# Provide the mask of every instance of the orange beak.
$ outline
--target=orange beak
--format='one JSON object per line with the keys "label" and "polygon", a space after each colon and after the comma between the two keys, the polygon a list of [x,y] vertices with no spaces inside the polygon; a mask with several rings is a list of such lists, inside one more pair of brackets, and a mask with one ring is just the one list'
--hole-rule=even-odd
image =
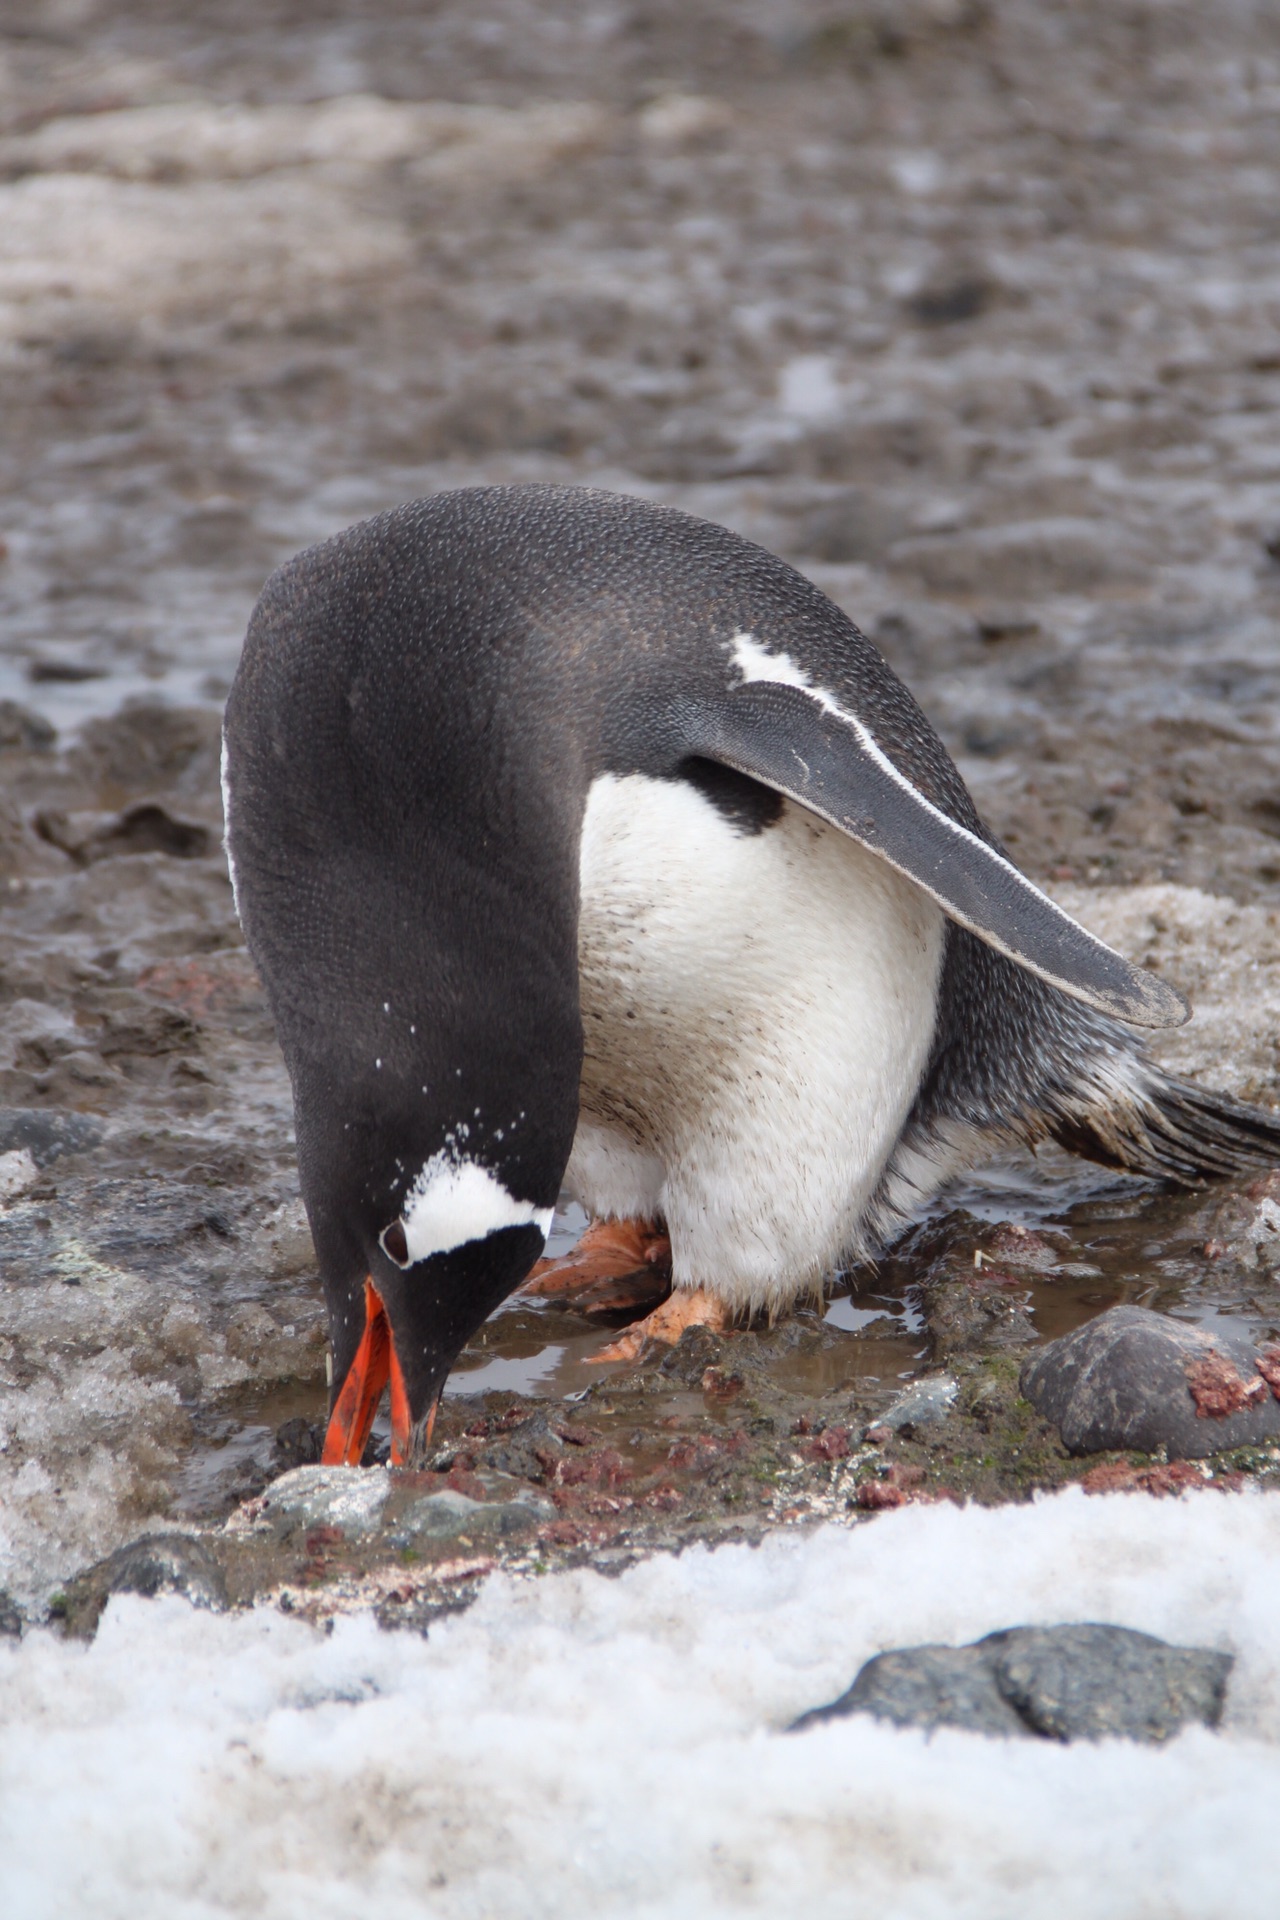
{"label": "orange beak", "polygon": [[[370,1276],[365,1279],[366,1322],[362,1339],[332,1411],[321,1456],[323,1465],[359,1465],[384,1388],[390,1383],[392,1433],[391,1464],[404,1465],[407,1455],[411,1422],[408,1399],[386,1308]],[[434,1425],[435,1405],[428,1418],[427,1439]]]}

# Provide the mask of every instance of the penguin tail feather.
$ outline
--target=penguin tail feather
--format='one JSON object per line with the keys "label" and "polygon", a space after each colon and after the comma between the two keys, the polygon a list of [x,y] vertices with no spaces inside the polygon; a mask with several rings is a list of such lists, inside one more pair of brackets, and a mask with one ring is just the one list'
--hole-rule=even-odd
{"label": "penguin tail feather", "polygon": [[1118,1101],[1113,1087],[1107,1100],[1055,1115],[1047,1130],[1066,1150],[1099,1163],[1187,1187],[1196,1187],[1237,1174],[1280,1163],[1280,1114],[1170,1076],[1145,1061]]}

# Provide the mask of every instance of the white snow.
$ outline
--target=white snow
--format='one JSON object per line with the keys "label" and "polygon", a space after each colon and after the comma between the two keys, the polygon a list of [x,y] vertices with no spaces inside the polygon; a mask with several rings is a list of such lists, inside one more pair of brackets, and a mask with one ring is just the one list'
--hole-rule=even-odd
{"label": "white snow", "polygon": [[[273,1612],[218,1617],[174,1600],[115,1599],[88,1648],[39,1633],[0,1653],[0,1905],[8,1920],[153,1920],[382,1916],[389,1920],[604,1916],[682,1920],[741,1913],[924,1920],[1213,1920],[1272,1910],[1280,1695],[1280,1501],[1263,1495],[1090,1499],[1075,1491],[1021,1509],[906,1508],[854,1529],[774,1536],[763,1546],[653,1558],[614,1580],[583,1571],[518,1584],[495,1576],[471,1612],[434,1625],[428,1640],[380,1633],[368,1616],[339,1619],[329,1637]],[[930,1738],[856,1718],[790,1737],[781,1731],[795,1714],[840,1692],[866,1657],[890,1645],[969,1640],[1000,1625],[1107,1620],[1237,1654],[1222,1733],[1193,1729],[1165,1748],[991,1742],[953,1730]]]}

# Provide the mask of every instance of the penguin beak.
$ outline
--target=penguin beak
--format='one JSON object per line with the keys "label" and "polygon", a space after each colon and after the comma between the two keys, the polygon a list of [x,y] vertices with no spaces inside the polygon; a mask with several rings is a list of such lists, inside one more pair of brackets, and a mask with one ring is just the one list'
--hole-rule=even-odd
{"label": "penguin beak", "polygon": [[[412,1424],[409,1401],[388,1312],[371,1276],[366,1276],[364,1286],[365,1324],[362,1338],[332,1410],[322,1453],[322,1464],[359,1466],[384,1388],[390,1386],[392,1430],[391,1463],[396,1466],[407,1464]],[[429,1443],[440,1398],[437,1392],[426,1416],[425,1440]]]}
{"label": "penguin beak", "polygon": [[[324,1465],[359,1465],[383,1390],[390,1386],[393,1466],[420,1465],[430,1440],[439,1401],[448,1372],[469,1338],[524,1277],[543,1246],[543,1235],[535,1223],[505,1227],[404,1267],[383,1247],[368,1250],[359,1263],[364,1266],[362,1331],[333,1404],[322,1455]],[[350,1354],[360,1269],[357,1265],[337,1299],[335,1287],[327,1287],[334,1352]]]}

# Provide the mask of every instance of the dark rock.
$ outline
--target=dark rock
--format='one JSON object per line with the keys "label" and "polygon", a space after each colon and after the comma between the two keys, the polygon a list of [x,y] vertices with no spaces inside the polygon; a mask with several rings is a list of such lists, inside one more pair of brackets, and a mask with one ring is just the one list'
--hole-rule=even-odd
{"label": "dark rock", "polygon": [[319,1464],[323,1446],[323,1428],[318,1424],[300,1416],[285,1421],[275,1430],[274,1447],[276,1470],[283,1473],[296,1467]]}
{"label": "dark rock", "polygon": [[1175,1647],[1147,1634],[1111,1625],[1085,1624],[997,1631],[965,1647],[924,1646],[887,1652],[868,1661],[839,1700],[803,1715],[791,1729],[797,1732],[825,1720],[862,1711],[897,1725],[930,1729],[947,1725],[985,1734],[1058,1740],[1126,1738],[1150,1744],[1164,1742],[1190,1723],[1218,1726],[1234,1656],[1212,1650]]}
{"label": "dark rock", "polygon": [[170,707],[159,702],[143,701],[128,704],[115,714],[86,722],[72,756],[73,768],[87,781],[141,794],[178,790],[195,794],[217,790],[221,723],[217,713],[206,709]]}
{"label": "dark rock", "polygon": [[44,1168],[64,1154],[82,1151],[97,1145],[105,1134],[103,1122],[93,1116],[72,1111],[13,1107],[0,1109],[0,1153],[25,1149],[30,1153],[37,1167]]}
{"label": "dark rock", "polygon": [[1032,613],[1019,608],[991,607],[977,614],[976,623],[980,637],[986,642],[994,644],[1004,641],[1028,638],[1040,632],[1040,622]]}
{"label": "dark rock", "polygon": [[1163,1448],[1171,1458],[1201,1458],[1222,1449],[1262,1443],[1280,1433],[1280,1404],[1257,1365],[1261,1357],[1245,1338],[1203,1331],[1139,1307],[1117,1306],[1041,1349],[1021,1370],[1020,1391],[1060,1432],[1064,1443],[1074,1454],[1123,1448],[1151,1453]]}
{"label": "dark rock", "polygon": [[967,1647],[926,1646],[886,1652],[865,1663],[846,1693],[831,1704],[806,1713],[795,1722],[791,1731],[801,1731],[820,1722],[863,1711],[901,1726],[955,1726],[990,1735],[1025,1736],[1030,1731],[995,1686],[990,1665],[980,1645]]}
{"label": "dark rock", "polygon": [[48,751],[56,739],[56,730],[50,722],[33,710],[10,699],[2,699],[0,703],[0,750]]}
{"label": "dark rock", "polygon": [[32,820],[37,835],[82,865],[108,858],[157,852],[179,859],[201,858],[209,852],[214,840],[207,826],[179,819],[157,802],[145,800],[117,814],[69,814],[49,809],[38,811]]}
{"label": "dark rock", "polygon": [[942,326],[974,318],[983,313],[990,304],[995,290],[992,284],[982,276],[972,273],[922,289],[908,301],[908,311],[918,323],[928,326]]}
{"label": "dark rock", "polygon": [[27,677],[34,684],[78,684],[106,677],[106,668],[94,662],[55,655],[43,655],[30,660],[27,667]]}
{"label": "dark rock", "polygon": [[537,1412],[512,1428],[505,1436],[477,1452],[477,1459],[490,1468],[523,1480],[541,1481],[548,1478],[556,1459],[564,1450],[564,1441],[551,1425],[545,1413]]}
{"label": "dark rock", "polygon": [[1216,1728],[1221,1718],[1234,1656],[1214,1650],[1171,1646],[1155,1637],[1113,1625],[1088,1624],[1047,1629],[1017,1629],[987,1637],[999,1687],[1032,1732],[1059,1741],[1124,1737],[1148,1743],[1163,1742],[1192,1722]]}
{"label": "dark rock", "polygon": [[194,1605],[217,1609],[227,1605],[225,1585],[218,1563],[203,1542],[186,1535],[176,1534],[147,1537],[121,1548],[104,1564],[109,1573],[106,1584],[108,1593],[131,1593],[152,1597],[162,1592],[180,1593]]}
{"label": "dark rock", "polygon": [[20,1638],[23,1630],[23,1620],[21,1612],[7,1590],[0,1588],[0,1638]]}
{"label": "dark rock", "polygon": [[72,1633],[91,1634],[111,1594],[128,1593],[154,1597],[163,1592],[179,1593],[193,1605],[219,1611],[229,1604],[223,1572],[211,1549],[200,1539],[184,1533],[147,1535],[120,1548],[71,1582],[55,1609]]}
{"label": "dark rock", "polygon": [[448,1488],[415,1500],[403,1509],[388,1535],[388,1545],[395,1549],[418,1548],[434,1543],[457,1543],[465,1547],[488,1546],[497,1541],[513,1541],[528,1535],[557,1514],[554,1503],[525,1486],[513,1500],[479,1501]]}
{"label": "dark rock", "polygon": [[1006,1351],[1030,1344],[1037,1337],[1028,1310],[1028,1296],[1024,1279],[993,1269],[978,1270],[943,1261],[931,1271],[923,1290],[924,1315],[937,1360],[947,1360],[963,1354]]}

